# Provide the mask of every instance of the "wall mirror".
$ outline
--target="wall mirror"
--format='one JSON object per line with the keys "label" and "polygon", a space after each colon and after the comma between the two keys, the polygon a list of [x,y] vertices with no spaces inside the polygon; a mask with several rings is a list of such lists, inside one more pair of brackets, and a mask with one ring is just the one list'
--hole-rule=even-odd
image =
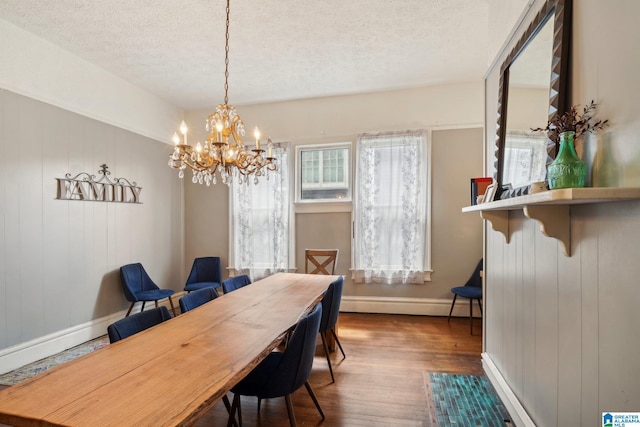
{"label": "wall mirror", "polygon": [[544,134],[531,132],[531,128],[544,127],[548,119],[567,110],[568,87],[567,89],[571,15],[571,0],[547,0],[533,19],[502,65],[499,89],[498,119],[496,147],[495,177],[498,189],[496,197],[501,199],[528,194],[531,182],[546,181],[546,167],[554,158],[557,150],[556,143],[548,140]]}

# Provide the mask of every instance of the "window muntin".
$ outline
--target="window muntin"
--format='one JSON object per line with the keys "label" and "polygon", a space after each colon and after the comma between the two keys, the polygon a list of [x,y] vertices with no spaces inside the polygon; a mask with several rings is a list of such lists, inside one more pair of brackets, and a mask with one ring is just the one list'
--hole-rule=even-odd
{"label": "window muntin", "polygon": [[296,167],[297,173],[297,202],[326,202],[351,201],[350,176],[350,143],[340,143],[338,144],[329,144],[297,147],[297,163]]}

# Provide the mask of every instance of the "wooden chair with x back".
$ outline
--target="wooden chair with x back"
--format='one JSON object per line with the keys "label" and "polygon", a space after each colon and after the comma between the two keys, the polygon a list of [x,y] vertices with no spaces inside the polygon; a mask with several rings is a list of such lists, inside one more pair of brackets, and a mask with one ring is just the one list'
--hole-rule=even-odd
{"label": "wooden chair with x back", "polygon": [[[339,250],[337,249],[305,249],[305,274],[311,274],[334,275],[335,273]],[[331,334],[327,335],[326,345],[329,350],[334,351],[336,350],[336,341]],[[334,333],[337,332],[338,328],[336,324],[333,329]]]}
{"label": "wooden chair with x back", "polygon": [[305,273],[310,274],[315,274],[334,275],[338,256],[338,249],[305,249]]}

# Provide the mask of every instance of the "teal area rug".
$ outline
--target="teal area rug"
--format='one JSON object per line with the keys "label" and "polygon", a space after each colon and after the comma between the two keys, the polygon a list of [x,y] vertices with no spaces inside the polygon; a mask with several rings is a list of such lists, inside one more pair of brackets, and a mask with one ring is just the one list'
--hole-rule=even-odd
{"label": "teal area rug", "polygon": [[440,427],[451,426],[461,426],[503,427],[511,422],[509,415],[488,379],[484,376],[436,373],[429,373],[430,386],[435,408],[437,422]]}
{"label": "teal area rug", "polygon": [[17,369],[4,374],[0,376],[0,385],[11,386],[37,375],[53,367],[85,355],[108,345],[109,341],[107,336],[103,336],[79,345],[59,353],[29,364]]}

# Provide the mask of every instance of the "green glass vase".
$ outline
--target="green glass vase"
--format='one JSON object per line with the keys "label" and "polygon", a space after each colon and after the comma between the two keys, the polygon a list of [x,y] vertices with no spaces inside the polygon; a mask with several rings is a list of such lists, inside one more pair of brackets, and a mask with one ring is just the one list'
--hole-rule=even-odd
{"label": "green glass vase", "polygon": [[578,156],[575,150],[574,141],[575,135],[574,131],[560,133],[560,147],[559,152],[556,158],[548,167],[548,180],[550,189],[570,188],[575,188],[584,187],[587,171],[586,164]]}

